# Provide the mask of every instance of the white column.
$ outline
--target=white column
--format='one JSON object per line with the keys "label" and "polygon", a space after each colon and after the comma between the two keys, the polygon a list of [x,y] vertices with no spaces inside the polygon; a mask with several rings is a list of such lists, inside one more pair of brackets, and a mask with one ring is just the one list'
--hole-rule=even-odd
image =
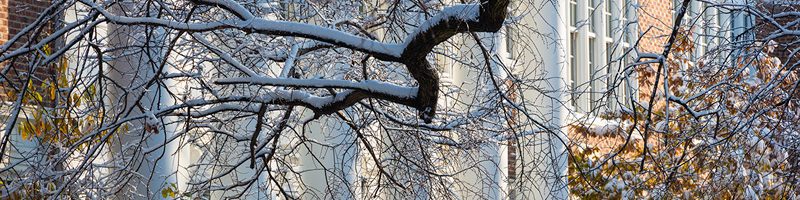
{"label": "white column", "polygon": [[[306,127],[305,136],[311,140],[300,146],[299,156],[301,161],[301,178],[305,187],[301,194],[305,194],[300,198],[323,199],[352,199],[356,197],[355,191],[356,169],[358,157],[358,151],[359,147],[356,141],[357,137],[347,124],[334,116],[323,117],[312,122]],[[316,142],[324,143],[324,145],[316,144]]]}
{"label": "white column", "polygon": [[[567,46],[568,34],[568,2],[564,1],[534,0],[533,5],[541,8],[536,15],[531,15],[522,21],[531,26],[541,34],[531,34],[532,45],[539,49],[549,49],[545,51],[524,52],[534,60],[523,62],[529,65],[539,65],[544,71],[544,79],[538,88],[548,93],[542,95],[533,90],[523,91],[524,100],[532,101],[535,96],[543,98],[525,109],[531,112],[542,112],[542,118],[533,116],[535,119],[529,119],[524,115],[520,116],[520,121],[534,123],[530,120],[537,120],[547,127],[550,131],[546,133],[534,134],[520,139],[520,159],[516,168],[522,176],[519,183],[514,185],[518,199],[567,199],[569,192],[567,186],[567,172],[566,129],[561,127],[565,124],[567,112],[568,100],[567,93],[569,74]],[[534,70],[535,67],[526,67],[522,70]],[[578,60],[586,59],[579,54]],[[541,128],[534,126],[527,126],[533,128]]]}
{"label": "white column", "polygon": [[[206,173],[204,172],[196,172],[197,168],[187,168],[191,165],[198,162],[203,151],[188,141],[191,133],[186,133],[186,119],[178,116],[167,116],[163,118],[165,126],[164,135],[154,142],[158,145],[165,145],[164,156],[159,153],[153,156],[161,156],[160,160],[164,162],[166,167],[161,173],[173,174],[170,180],[171,182],[161,187],[165,187],[172,183],[176,184],[178,190],[182,192],[190,189],[188,184],[197,173]],[[190,88],[199,86],[186,79],[182,79],[172,78],[163,80],[165,86],[159,87],[158,107],[161,108],[174,105],[183,104],[185,99],[194,99],[202,95],[195,91],[193,94]],[[164,74],[176,74],[191,71],[192,65],[184,66],[172,66],[168,64],[164,69]],[[187,59],[182,57],[175,52],[171,52],[169,58],[162,59],[168,59],[167,63],[180,63],[179,60]],[[160,188],[154,192],[160,195]],[[166,53],[161,52],[162,56]],[[169,95],[174,94],[175,96]]]}
{"label": "white column", "polygon": [[[162,127],[160,119],[154,119],[148,116],[148,120],[131,121],[132,130],[128,133],[120,133],[121,144],[114,144],[111,149],[117,154],[115,159],[125,157],[130,159],[133,155],[133,162],[142,162],[140,166],[138,163],[129,164],[130,170],[136,170],[137,176],[130,182],[129,189],[134,194],[124,194],[123,196],[138,198],[142,197],[149,198],[161,198],[161,189],[172,183],[177,183],[177,177],[173,174],[178,170],[174,158],[174,154],[177,149],[177,142],[165,144],[167,138],[173,136],[176,125],[168,123],[176,119],[164,118],[163,121],[166,126]],[[165,59],[163,50],[157,47],[166,44],[166,31],[157,28],[150,37],[143,40],[152,46],[149,50],[149,55],[143,55],[147,52],[125,55],[121,53],[117,54],[110,67],[115,70],[104,69],[109,73],[109,77],[123,87],[129,87],[144,83],[156,74],[157,63]],[[154,85],[153,86],[132,91],[123,99],[121,90],[126,90],[130,88],[112,88],[113,97],[105,100],[115,106],[109,109],[119,113],[125,113],[129,108],[134,107],[137,102],[137,95],[145,94],[143,98],[138,101],[145,109],[144,113],[134,108],[133,115],[144,114],[175,103],[169,98],[165,88]],[[136,27],[111,25],[109,34],[112,35],[110,43],[112,47],[127,47],[135,45],[142,45],[141,39],[146,36],[141,28]],[[158,122],[158,133],[149,133],[140,127],[144,127],[143,122],[153,125]],[[143,144],[142,148],[132,151],[122,151],[122,148],[136,148],[139,142]],[[136,5],[131,3],[121,3],[121,7],[131,7]],[[155,149],[151,154],[145,154],[142,150]],[[120,102],[126,102],[126,108],[117,107]],[[117,8],[111,12],[120,12]],[[142,138],[142,133],[147,136]]]}
{"label": "white column", "polygon": [[[88,56],[79,53],[89,48],[73,48],[66,51],[64,55],[65,59],[67,59],[68,67],[67,71],[74,72],[84,72],[78,77],[88,77],[95,76],[99,73],[100,69],[91,64],[87,64],[87,62],[97,62],[89,58],[99,56],[93,51],[83,52],[88,54]],[[89,152],[85,154],[79,154],[85,156],[94,156],[91,162],[94,165],[109,165],[113,160],[112,153],[107,145],[95,150],[98,152]],[[86,9],[85,5],[77,4],[68,8],[64,13],[64,23],[66,24],[74,22],[87,16],[88,12],[79,12],[77,11]],[[83,176],[104,177],[109,175],[112,170],[107,168],[98,168],[93,169],[90,173]],[[100,38],[108,36],[106,24],[99,24],[96,28],[94,34]],[[18,148],[10,149],[13,150],[26,147],[23,142],[32,142],[30,141],[22,141],[18,139],[14,141],[16,138],[12,137],[10,142],[14,142]],[[70,41],[79,36],[79,32],[71,32],[66,35],[65,41]],[[65,163],[72,168],[76,168],[82,163],[78,162]],[[108,183],[103,182],[93,183],[100,186],[108,185]],[[85,45],[85,41],[77,43],[79,45]],[[91,195],[97,195],[96,191],[92,191]],[[100,178],[94,179],[100,181]],[[3,158],[8,160],[8,157]],[[109,103],[107,101],[103,103]]]}
{"label": "white column", "polygon": [[[501,144],[501,141],[489,141],[479,149],[481,154],[487,159],[479,164],[481,173],[476,176],[477,180],[475,180],[485,198],[490,199],[505,199],[507,192],[507,167],[508,157],[507,146]],[[500,48],[505,46],[500,33],[479,33],[482,44],[490,51],[490,55],[497,54],[500,56],[490,56],[492,60],[484,60],[482,56],[478,56],[482,61],[478,63],[488,62],[491,74],[485,81],[483,91],[477,91],[472,94],[482,94],[487,97],[499,92],[497,88],[493,87],[492,79],[498,80],[502,91],[505,90],[505,80],[507,76],[506,71],[501,67],[502,61],[509,66],[513,63],[505,59],[509,57],[508,52]],[[497,121],[506,119],[501,113],[492,117],[497,117]],[[495,133],[486,132],[484,136],[488,138]],[[498,103],[502,103],[503,99],[493,99]],[[473,55],[482,55],[481,51]],[[491,126],[491,124],[487,123],[483,126]],[[497,114],[503,111],[498,109]],[[497,124],[506,124],[498,121]]]}
{"label": "white column", "polygon": [[[249,164],[250,160],[250,147],[239,142],[227,140],[216,140],[208,143],[218,143],[213,145],[223,149],[219,151],[222,156],[227,157],[227,160],[214,161],[215,158],[207,158],[206,162],[220,162],[221,166],[207,167],[201,167],[197,169],[202,171],[194,172],[200,174],[205,173],[203,178],[214,176],[226,171],[231,167],[235,168],[231,173],[213,181],[212,185],[225,187],[233,185],[246,180],[257,175],[261,165],[260,160],[255,161],[258,163],[255,168],[250,168]],[[239,199],[279,199],[274,194],[280,194],[276,188],[269,188],[265,191],[261,189],[262,185],[269,185],[266,187],[276,187],[268,179],[267,171],[263,171],[260,175],[255,183],[250,187],[246,188],[238,188],[235,190],[215,190],[210,193],[210,199],[222,199],[234,197],[240,193],[243,195],[236,197]],[[235,126],[242,132],[247,133],[253,133],[255,130],[257,117],[253,116],[240,120],[232,121]],[[259,135],[258,142],[267,142],[269,136],[266,130]],[[239,163],[240,159],[247,159],[243,165]],[[181,155],[182,153],[187,150],[181,150]]]}
{"label": "white column", "polygon": [[[489,158],[491,158],[493,162],[487,162],[482,165],[486,171],[491,181],[484,183],[484,189],[488,192],[487,196],[491,199],[506,199],[508,192],[508,147],[503,140],[502,141],[490,142],[487,146],[483,147]],[[493,77],[497,80],[506,80],[507,76],[506,71],[501,67],[503,63],[512,70],[514,69],[513,62],[509,59],[511,56],[507,54],[515,52],[508,52],[502,49],[506,45],[504,38],[501,37],[501,33],[488,34],[492,40],[487,44],[491,44],[491,51],[500,56],[493,57],[490,64]],[[498,116],[498,119],[505,119],[505,116]],[[486,85],[492,85],[488,79]],[[498,99],[500,104],[504,100]],[[504,86],[503,90],[507,89],[503,81]],[[497,91],[492,91],[496,93]]]}

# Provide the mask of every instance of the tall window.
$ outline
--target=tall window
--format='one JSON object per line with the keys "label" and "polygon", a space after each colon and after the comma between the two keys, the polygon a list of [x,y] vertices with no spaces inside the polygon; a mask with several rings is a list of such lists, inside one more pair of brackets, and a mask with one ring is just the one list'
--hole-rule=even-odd
{"label": "tall window", "polygon": [[570,0],[569,3],[570,28],[569,53],[570,77],[571,98],[572,106],[574,107],[578,107],[578,99],[577,88],[579,80],[578,79],[578,62],[576,58],[577,54],[578,44],[577,36],[578,8],[576,0]]}
{"label": "tall window", "polygon": [[699,35],[700,39],[698,40],[700,44],[699,45],[698,57],[702,57],[705,53],[709,51],[709,47],[711,43],[713,38],[712,34],[714,25],[714,15],[711,9],[706,7],[709,6],[703,2],[701,8],[706,8],[708,9],[701,9],[702,14],[700,12],[701,19],[700,19],[703,25],[699,28],[701,29],[697,31],[701,33]]}
{"label": "tall window", "polygon": [[590,32],[595,32],[596,34],[596,24],[594,16],[595,6],[599,5],[595,2],[598,0],[590,0],[591,4],[588,7],[588,14],[589,18],[588,20],[589,22]]}
{"label": "tall window", "polygon": [[672,12],[672,21],[675,21],[677,18],[677,13],[678,9],[680,9],[682,2],[681,0],[673,0],[672,3],[673,8],[671,12]]}
{"label": "tall window", "polygon": [[716,26],[714,22],[717,21],[713,18],[715,17],[713,11],[712,13],[709,7],[703,14],[704,18],[703,19],[704,25],[705,23],[704,30],[704,34],[703,41],[706,45],[710,44],[712,39],[713,39],[712,35],[713,31],[713,27]]}
{"label": "tall window", "polygon": [[[624,66],[621,61],[615,61],[617,56],[624,55],[622,50],[630,48],[630,42],[637,36],[626,26],[636,15],[632,0],[621,0],[620,4],[612,0],[581,0],[587,2],[588,6],[578,8],[578,0],[569,0],[570,33],[569,56],[571,87],[575,90],[572,94],[573,105],[579,108],[592,108],[601,105],[614,106],[609,108],[619,107],[616,98],[623,97],[626,92],[626,84],[617,82],[623,79],[619,75]],[[577,24],[585,20],[589,27],[581,27]],[[577,16],[587,16],[586,20]],[[583,33],[577,30],[585,28]],[[606,29],[601,31],[599,28]]]}
{"label": "tall window", "polygon": [[608,62],[610,66],[613,61],[614,57],[614,49],[613,43],[606,43],[606,48],[607,60],[607,64]]}
{"label": "tall window", "polygon": [[631,14],[632,3],[631,0],[624,0],[624,2],[622,6],[621,4],[622,12],[623,12],[620,18],[620,27],[622,31],[623,29],[622,35],[623,33],[623,42],[632,42],[630,38],[631,32],[626,30],[629,30],[628,26],[629,18],[632,17]]}
{"label": "tall window", "polygon": [[623,5],[621,5],[622,12],[622,18],[626,19],[627,20],[630,16],[631,18],[631,11],[633,6],[633,2],[630,0],[624,0]]}
{"label": "tall window", "polygon": [[604,11],[605,25],[606,29],[605,34],[606,37],[612,37],[612,26],[612,21],[613,19],[611,11],[613,1],[609,0],[605,0],[605,2],[603,2],[604,6]]}
{"label": "tall window", "polygon": [[573,27],[577,27],[577,6],[577,1],[575,0],[570,0],[570,25]]}
{"label": "tall window", "polygon": [[[620,86],[624,88],[622,94],[619,95],[623,98],[622,99],[623,105],[628,106],[632,105],[631,104],[629,95],[634,95],[634,88],[627,84],[629,82],[633,82],[638,81],[632,77],[628,77],[630,78]],[[623,50],[624,58],[622,59],[623,63],[621,71],[623,76],[627,76],[627,73],[625,73],[625,69],[626,69],[628,65],[632,63],[633,55],[629,54],[630,48],[624,48]],[[623,79],[623,81],[626,81],[626,80]],[[636,99],[635,96],[634,99]]]}
{"label": "tall window", "polygon": [[605,79],[606,89],[609,91],[605,95],[607,96],[606,101],[609,108],[614,108],[615,101],[614,97],[611,93],[611,91],[618,91],[613,84],[615,82],[616,74],[615,66],[617,66],[613,63],[614,55],[614,48],[613,43],[609,42],[606,45],[606,58],[607,64],[605,68],[606,75]]}
{"label": "tall window", "polygon": [[593,108],[595,103],[594,100],[596,99],[595,96],[595,92],[597,89],[597,87],[595,87],[595,82],[596,76],[595,78],[596,73],[595,64],[595,41],[594,37],[589,39],[588,48],[589,52],[588,57],[588,64],[589,82],[590,90],[589,88],[590,98],[590,108]]}
{"label": "tall window", "polygon": [[515,57],[516,44],[515,39],[515,35],[514,29],[512,26],[508,25],[506,27],[506,35],[505,40],[506,46],[506,50],[509,59],[514,59]]}
{"label": "tall window", "polygon": [[578,97],[576,90],[577,86],[577,75],[578,71],[576,55],[577,53],[577,34],[576,32],[572,32],[571,34],[570,32],[570,56],[569,54],[570,62],[570,80],[571,88],[573,92],[571,94],[572,102],[572,106],[577,107],[577,103]]}

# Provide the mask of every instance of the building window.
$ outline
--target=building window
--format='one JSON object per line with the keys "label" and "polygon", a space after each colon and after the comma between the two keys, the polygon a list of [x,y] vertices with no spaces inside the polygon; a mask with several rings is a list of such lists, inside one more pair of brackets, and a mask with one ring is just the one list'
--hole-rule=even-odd
{"label": "building window", "polygon": [[616,66],[613,61],[614,59],[614,45],[610,42],[606,42],[606,58],[607,64],[605,67],[606,76],[604,80],[605,80],[606,90],[608,91],[600,91],[605,92],[607,104],[609,108],[614,108],[615,102],[615,96],[612,94],[617,93],[611,91],[617,91],[614,84],[616,76],[614,75],[616,70],[615,70],[614,66]]}
{"label": "building window", "polygon": [[577,33],[570,33],[570,52],[569,56],[570,60],[570,82],[572,91],[571,95],[572,101],[572,106],[577,108],[577,102],[578,98],[577,91],[578,93],[577,86],[577,75],[578,71],[576,55],[577,53]]}
{"label": "building window", "polygon": [[570,24],[573,28],[576,27],[577,27],[577,1],[575,0],[570,0]]}
{"label": "building window", "polygon": [[612,24],[613,18],[611,13],[612,1],[608,0],[607,0],[603,3],[604,5],[604,11],[605,25],[606,29],[605,34],[606,37],[611,37],[612,35]]}
{"label": "building window", "polygon": [[620,27],[623,32],[622,31],[623,37],[623,42],[630,43],[632,43],[631,38],[631,34],[635,34],[630,31],[627,30],[629,30],[628,25],[629,19],[633,17],[631,12],[630,11],[633,6],[631,0],[625,0],[623,5],[621,5],[622,11],[623,13],[620,18]]}
{"label": "building window", "polygon": [[725,34],[722,32],[724,31],[722,28],[723,23],[722,20],[722,12],[719,11],[721,10],[717,10],[715,17],[715,38],[714,40],[716,45],[718,45],[721,43],[721,39]]}
{"label": "building window", "polygon": [[506,50],[509,59],[514,59],[515,57],[515,53],[516,43],[514,39],[514,34],[515,32],[513,27],[507,24],[506,29],[506,35],[505,40],[506,46]]}
{"label": "building window", "polygon": [[673,21],[677,20],[677,11],[681,8],[682,2],[681,0],[673,0],[672,3],[673,8],[671,12],[672,12],[672,21],[675,22]]}
{"label": "building window", "polygon": [[624,2],[622,6],[623,14],[622,13],[623,18],[627,19],[630,15],[630,10],[629,8],[633,6],[631,0],[624,0]]}
{"label": "building window", "polygon": [[713,42],[714,36],[714,30],[713,30],[716,25],[715,13],[713,12],[712,8],[707,7],[707,4],[703,3],[705,9],[702,14],[702,19],[703,25],[701,28],[700,32],[702,32],[701,36],[700,45],[700,54],[703,55],[709,51],[709,47],[711,47]]}
{"label": "building window", "polygon": [[595,6],[599,5],[595,2],[598,0],[591,0],[591,4],[588,7],[588,11],[590,32],[592,32],[596,33],[596,27],[595,29],[596,24],[594,16]]}
{"label": "building window", "polygon": [[[705,25],[704,28],[703,42],[707,45],[712,42],[711,41],[712,37],[711,35],[713,32],[713,27],[715,26],[713,22],[715,22],[713,13],[710,10],[706,9],[705,13],[703,13],[704,18],[703,21]],[[707,50],[705,47],[704,50],[705,48],[707,52]]]}
{"label": "building window", "polygon": [[587,70],[589,74],[589,90],[588,90],[590,94],[590,108],[593,108],[595,103],[595,92],[597,88],[594,83],[596,78],[595,75],[596,75],[595,64],[595,38],[589,38],[588,49],[589,50],[588,57],[588,70]]}
{"label": "building window", "polygon": [[[634,41],[636,36],[634,31],[627,26],[630,21],[635,18],[635,1],[629,0],[622,0],[618,3],[610,0],[585,0],[589,6],[578,8],[577,0],[569,0],[570,34],[569,48],[570,85],[573,90],[571,96],[573,106],[578,107],[584,110],[602,106],[606,108],[618,108],[621,103],[618,103],[625,94],[629,94],[626,84],[618,82],[624,80],[621,72],[629,61],[626,54],[631,45],[629,41]],[[580,27],[581,20],[587,20],[586,35],[579,34],[576,27]],[[582,19],[578,17],[581,12],[587,12],[588,19]],[[585,56],[582,52],[588,52]],[[620,58],[621,54],[626,57]]]}
{"label": "building window", "polygon": [[624,76],[628,76],[628,74],[624,72],[630,63],[631,65],[633,57],[630,52],[630,48],[625,47],[622,52],[623,56],[624,56],[622,60],[623,64],[622,65],[622,69],[620,69],[620,71],[623,77],[623,83],[619,87],[623,87],[623,91],[621,95],[622,99],[623,105],[627,106],[631,106],[630,98],[629,95],[633,95],[633,88],[629,85],[626,83],[637,81],[637,80],[632,77],[626,77],[628,78],[626,81]]}
{"label": "building window", "polygon": [[607,62],[610,66],[613,61],[614,57],[613,56],[614,51],[613,47],[613,43],[609,42],[606,43],[606,44]]}

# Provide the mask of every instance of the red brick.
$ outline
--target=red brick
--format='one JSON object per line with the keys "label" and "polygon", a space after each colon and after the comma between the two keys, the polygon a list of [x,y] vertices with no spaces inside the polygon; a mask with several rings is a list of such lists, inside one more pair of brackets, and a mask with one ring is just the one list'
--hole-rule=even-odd
{"label": "red brick", "polygon": [[[10,38],[14,36],[26,26],[35,21],[40,12],[44,11],[50,4],[50,0],[0,0],[0,43],[5,43]],[[8,80],[0,84],[4,85],[11,83],[18,84],[22,75],[27,74],[28,66],[28,61],[32,58],[33,54],[26,54],[0,64],[0,69],[11,66],[9,73],[5,74]],[[40,67],[33,73],[34,79],[34,84],[40,84],[41,80],[46,80],[53,76],[54,69]],[[47,35],[46,33],[52,31],[52,27],[46,27],[43,33],[37,38],[31,38],[28,34],[12,45],[12,50],[27,42],[32,39],[40,39]]]}

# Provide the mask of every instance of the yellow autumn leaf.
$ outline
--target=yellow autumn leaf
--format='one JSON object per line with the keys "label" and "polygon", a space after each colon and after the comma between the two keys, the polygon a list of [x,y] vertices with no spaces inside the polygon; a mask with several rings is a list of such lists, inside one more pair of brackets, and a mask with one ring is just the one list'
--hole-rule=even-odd
{"label": "yellow autumn leaf", "polygon": [[54,101],[56,97],[56,89],[55,85],[51,85],[50,90],[50,100],[53,100]]}
{"label": "yellow autumn leaf", "polygon": [[162,189],[161,194],[162,198],[167,198],[168,194],[168,192],[166,188],[164,189]]}
{"label": "yellow autumn leaf", "polygon": [[20,134],[23,140],[28,140],[29,136],[28,130],[27,125],[26,127],[27,122],[23,122],[18,129],[18,131]]}
{"label": "yellow autumn leaf", "polygon": [[15,90],[11,89],[8,89],[6,92],[7,97],[15,97],[16,95]]}
{"label": "yellow autumn leaf", "polygon": [[26,86],[28,89],[29,90],[33,91],[33,83],[32,79],[28,79],[27,85]]}
{"label": "yellow autumn leaf", "polygon": [[43,120],[39,120],[38,123],[38,125],[35,132],[37,137],[42,137],[43,133],[46,129],[46,125],[44,121]]}
{"label": "yellow autumn leaf", "polygon": [[32,92],[32,94],[37,102],[43,102],[43,98],[41,94],[37,92]]}

